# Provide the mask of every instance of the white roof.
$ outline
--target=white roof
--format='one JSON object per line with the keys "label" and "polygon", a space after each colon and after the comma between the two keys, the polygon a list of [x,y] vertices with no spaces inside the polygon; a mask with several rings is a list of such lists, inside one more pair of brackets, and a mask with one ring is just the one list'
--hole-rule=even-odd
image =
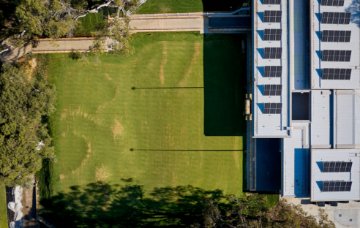
{"label": "white roof", "polygon": [[[345,12],[349,5],[351,4],[352,0],[345,0],[344,6],[320,6],[318,0],[313,0],[311,6],[311,54],[311,85],[312,89],[360,89],[360,62],[359,51],[360,30],[356,23],[350,22],[350,24],[324,24],[319,22],[319,15],[324,12]],[[343,62],[321,61],[318,53],[323,50],[351,50],[351,57],[350,62]],[[320,70],[325,68],[347,68],[352,70],[350,80],[322,80],[320,74],[319,75]],[[351,31],[351,35],[350,42],[321,42],[320,37],[320,33],[325,30],[333,30]]]}
{"label": "white roof", "polygon": [[[359,187],[360,181],[360,149],[312,149],[311,154],[311,201],[339,201],[360,200],[360,191]],[[352,162],[351,172],[323,172],[318,164],[325,161],[335,161]],[[350,191],[338,191],[326,192],[320,190],[319,182],[323,181],[341,181],[352,182]]]}
{"label": "white roof", "polygon": [[[253,13],[254,17],[253,45],[254,61],[253,67],[254,81],[254,92],[253,90],[254,100],[253,110],[254,118],[254,137],[271,138],[282,137],[286,137],[288,134],[286,127],[289,125],[288,120],[288,89],[287,85],[288,81],[288,73],[287,68],[288,64],[287,59],[287,1],[283,0],[281,5],[273,5],[263,4],[259,1],[254,1]],[[261,21],[260,14],[267,10],[282,11],[281,23],[269,23]],[[282,29],[282,37],[281,41],[264,41],[260,36],[260,32],[266,29],[272,29]],[[282,66],[282,76],[279,78],[264,78],[259,69],[266,66]],[[259,88],[266,84],[282,84],[282,89],[281,96],[267,96],[263,95]],[[268,47],[282,47],[282,59],[264,59],[261,55],[261,50]],[[282,109],[281,114],[267,114],[263,113],[261,105],[265,103],[282,103]]]}
{"label": "white roof", "polygon": [[334,121],[334,131],[333,139],[335,148],[360,148],[360,91],[348,90],[336,90],[334,96],[334,111],[333,115]]}

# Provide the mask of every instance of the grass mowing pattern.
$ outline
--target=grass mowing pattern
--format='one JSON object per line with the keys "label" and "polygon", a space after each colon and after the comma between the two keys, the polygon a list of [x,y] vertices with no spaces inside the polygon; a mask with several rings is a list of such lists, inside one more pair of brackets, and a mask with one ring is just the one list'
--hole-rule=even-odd
{"label": "grass mowing pattern", "polygon": [[0,227],[8,227],[7,218],[7,210],[6,195],[5,186],[2,184],[0,184]]}
{"label": "grass mowing pattern", "polygon": [[[204,88],[183,89],[160,89],[167,87],[204,87],[204,44],[203,35],[188,33],[160,33],[158,34],[136,34],[132,42],[135,51],[129,56],[112,55],[88,56],[80,60],[72,60],[66,55],[52,55],[49,67],[49,78],[57,87],[57,111],[51,119],[51,126],[55,143],[57,161],[54,165],[54,173],[52,177],[55,191],[66,190],[71,185],[80,185],[99,180],[117,183],[122,178],[132,178],[147,189],[162,186],[193,185],[207,189],[222,189],[227,193],[242,194],[243,140],[242,136],[213,136],[209,137],[204,135]],[[205,46],[205,48],[229,50],[232,54],[222,51],[217,53],[219,73],[223,67],[225,74],[231,74],[233,78],[240,77],[239,71],[229,72],[224,63],[233,62],[239,69],[246,66],[238,64],[242,54],[239,50],[241,42],[228,35],[216,36],[217,41]],[[218,75],[218,80],[222,81],[223,75]],[[228,80],[229,87],[234,81]],[[154,89],[138,89],[150,87]],[[219,42],[225,45],[218,46]]]}

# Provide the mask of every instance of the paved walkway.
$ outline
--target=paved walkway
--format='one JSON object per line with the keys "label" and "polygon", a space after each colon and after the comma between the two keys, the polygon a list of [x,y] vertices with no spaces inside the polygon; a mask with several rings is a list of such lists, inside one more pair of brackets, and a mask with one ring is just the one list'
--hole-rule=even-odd
{"label": "paved walkway", "polygon": [[360,206],[359,202],[350,201],[349,203],[340,203],[336,206],[331,206],[327,204],[323,208],[313,204],[301,204],[301,199],[297,198],[286,197],[287,202],[291,203],[295,205],[300,205],[303,210],[309,214],[319,219],[319,209],[323,209],[328,216],[329,220],[333,221],[337,228],[356,228],[360,227]]}
{"label": "paved walkway", "polygon": [[198,13],[183,13],[161,14],[144,14],[132,15],[130,18],[130,30],[133,32],[155,32],[178,31],[197,31],[204,34],[204,13],[200,12]]}
{"label": "paved walkway", "polygon": [[[215,32],[215,33],[222,32],[236,32],[236,28],[231,28],[227,31],[221,27],[213,28],[208,24],[223,24],[224,21],[231,25],[242,19],[238,16],[231,15],[231,13],[208,13],[198,12],[196,13],[182,13],[160,14],[137,14],[130,16],[130,32],[134,33],[141,32],[172,32],[193,31],[202,33]],[[35,53],[58,53],[76,51],[84,52],[89,50],[89,49],[93,44],[94,38],[90,37],[86,37],[82,38],[73,38],[51,39],[40,39],[38,45],[34,48],[30,45],[13,50],[11,54],[2,58],[6,61],[16,59],[30,52]]]}

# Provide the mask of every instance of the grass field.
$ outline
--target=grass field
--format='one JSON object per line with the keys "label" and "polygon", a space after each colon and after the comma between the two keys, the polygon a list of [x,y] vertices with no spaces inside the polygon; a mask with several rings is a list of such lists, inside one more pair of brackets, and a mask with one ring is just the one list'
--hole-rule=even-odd
{"label": "grass field", "polygon": [[8,227],[7,220],[7,212],[6,195],[5,188],[3,184],[0,184],[0,227]]}
{"label": "grass field", "polygon": [[228,0],[224,1],[214,0],[147,0],[138,10],[136,13],[140,14],[161,13],[176,13],[197,12],[220,11],[231,11],[240,8],[246,0]]}
{"label": "grass field", "polygon": [[195,12],[200,12],[204,9],[203,8],[202,0],[151,0],[147,0],[147,2],[142,5],[138,10],[136,13],[142,14],[157,13],[174,13]]}
{"label": "grass field", "polygon": [[88,15],[84,17],[79,19],[79,23],[78,23],[74,32],[75,33],[74,35],[78,37],[94,36],[95,32],[99,30],[105,26],[104,12],[102,11],[98,12],[100,13],[92,14],[88,14]]}
{"label": "grass field", "polygon": [[[243,96],[240,83],[245,66],[241,52],[241,36],[225,35],[204,37],[200,34],[184,33],[164,33],[160,34],[137,34],[133,40],[133,53],[127,56],[113,55],[87,56],[79,60],[72,60],[66,55],[52,55],[49,64],[49,78],[57,87],[57,110],[51,119],[51,128],[54,139],[57,161],[54,165],[52,180],[55,191],[66,190],[71,185],[80,185],[96,181],[120,182],[121,178],[132,178],[147,189],[160,186],[192,185],[208,189],[222,189],[227,193],[242,194],[243,160],[243,133],[242,128],[241,101]],[[222,122],[229,124],[228,118],[234,118],[233,127],[218,130],[227,131],[226,136],[205,136],[204,126],[206,122],[204,116],[209,116],[211,122],[218,121],[217,125],[210,127],[212,134]],[[215,101],[210,110],[204,107],[204,100]]]}

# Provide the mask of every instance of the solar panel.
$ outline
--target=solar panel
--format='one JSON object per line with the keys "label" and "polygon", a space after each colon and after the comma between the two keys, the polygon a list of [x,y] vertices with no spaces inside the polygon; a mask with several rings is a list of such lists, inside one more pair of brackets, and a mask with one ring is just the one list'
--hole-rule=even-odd
{"label": "solar panel", "polygon": [[264,77],[281,77],[282,71],[282,66],[265,66],[265,72]]}
{"label": "solar panel", "polygon": [[321,32],[321,41],[324,42],[350,42],[351,32],[352,31],[338,30],[325,30]]}
{"label": "solar panel", "polygon": [[321,15],[321,23],[324,24],[349,24],[350,22],[350,18],[351,14],[346,12],[323,12]]}
{"label": "solar panel", "polygon": [[282,12],[280,11],[264,11],[264,22],[281,22],[281,18]]}
{"label": "solar panel", "polygon": [[322,79],[325,80],[350,80],[351,78],[351,69],[339,68],[323,68],[322,71]]}
{"label": "solar panel", "polygon": [[282,52],[282,48],[281,47],[279,48],[265,48],[264,57],[264,59],[280,59],[281,57]]}
{"label": "solar panel", "polygon": [[282,107],[282,103],[264,103],[264,108],[263,113],[268,114],[280,114],[281,112]]}
{"label": "solar panel", "polygon": [[352,162],[334,161],[324,161],[326,162],[321,162],[323,163],[323,167],[322,172],[350,172],[352,167]]}
{"label": "solar panel", "polygon": [[352,182],[348,181],[322,181],[322,187],[321,191],[326,192],[338,192],[347,191],[351,191],[351,188]]}
{"label": "solar panel", "polygon": [[282,30],[280,29],[265,29],[264,31],[264,35],[263,40],[281,40],[281,34]]}
{"label": "solar panel", "polygon": [[344,0],[321,0],[320,4],[324,6],[343,6],[344,4]]}
{"label": "solar panel", "polygon": [[345,62],[349,62],[351,57],[351,50],[324,50],[322,51],[321,52],[321,60],[324,61],[330,61]]}
{"label": "solar panel", "polygon": [[263,4],[280,4],[281,2],[281,0],[263,0],[262,3]]}
{"label": "solar panel", "polygon": [[281,94],[282,89],[282,85],[274,84],[265,84],[264,87],[264,93],[262,93],[266,96],[280,96]]}

